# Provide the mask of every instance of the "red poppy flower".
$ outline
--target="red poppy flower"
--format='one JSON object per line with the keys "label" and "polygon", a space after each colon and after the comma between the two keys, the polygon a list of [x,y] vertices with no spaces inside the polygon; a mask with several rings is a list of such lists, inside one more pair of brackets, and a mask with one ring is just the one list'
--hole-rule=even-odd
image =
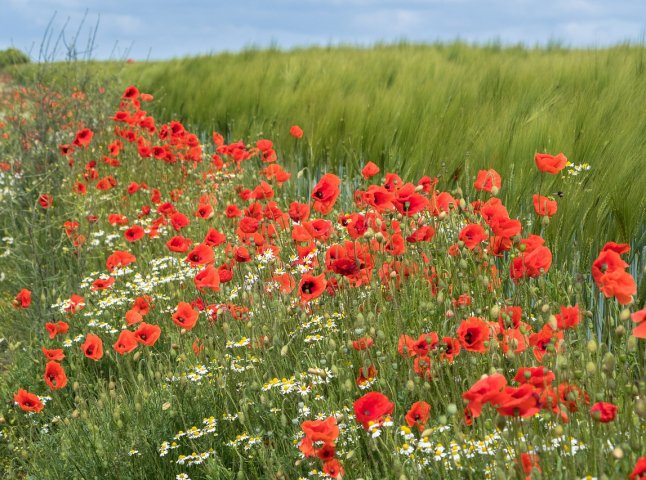
{"label": "red poppy flower", "polygon": [[633,470],[629,476],[629,480],[642,480],[646,479],[646,456],[641,456],[637,461],[635,465]]}
{"label": "red poppy flower", "polygon": [[116,251],[111,255],[110,255],[106,261],[106,267],[109,271],[113,271],[116,268],[122,268],[136,261],[136,257],[130,253],[126,251]]}
{"label": "red poppy flower", "polygon": [[312,197],[314,200],[313,208],[318,212],[324,215],[329,213],[333,208],[336,201],[340,194],[339,186],[342,181],[335,174],[325,174],[319,181],[312,191]]}
{"label": "red poppy flower", "polygon": [[316,450],[316,456],[324,462],[334,459],[336,452],[336,447],[332,444],[324,444],[322,447]]}
{"label": "red poppy flower", "polygon": [[81,345],[81,349],[87,358],[97,361],[102,358],[103,354],[103,343],[101,339],[96,335],[91,333],[86,336],[85,342]]}
{"label": "red poppy flower", "polygon": [[300,425],[305,435],[299,446],[300,451],[307,457],[320,456],[323,449],[327,446],[333,448],[336,440],[339,434],[339,429],[337,425],[335,417],[331,416],[323,420],[317,420],[305,421]]}
{"label": "red poppy flower", "polygon": [[393,200],[393,204],[399,213],[406,216],[412,216],[420,212],[426,208],[428,204],[428,199],[423,195],[416,193],[414,184],[408,183],[398,190]]}
{"label": "red poppy flower", "polygon": [[99,291],[107,289],[115,283],[115,278],[113,277],[108,277],[107,279],[101,278],[96,279],[92,284],[90,289],[92,290],[90,291]]}
{"label": "red poppy flower", "polygon": [[515,306],[505,307],[500,310],[498,321],[501,329],[516,328],[520,325],[521,321],[522,311],[521,307]]}
{"label": "red poppy flower", "polygon": [[532,416],[540,411],[540,407],[538,403],[538,395],[534,386],[528,383],[517,387],[505,387],[496,401],[498,414],[503,416],[526,417]]}
{"label": "red poppy flower", "polygon": [[130,352],[134,350],[138,345],[138,341],[136,335],[132,332],[128,330],[122,330],[117,340],[113,345],[114,350],[118,353],[122,355]]}
{"label": "red poppy flower", "polygon": [[522,228],[520,221],[516,219],[512,219],[508,217],[495,217],[488,223],[495,236],[505,238],[510,238],[521,234]]}
{"label": "red poppy flower", "polygon": [[617,411],[617,406],[611,403],[603,402],[598,402],[591,406],[590,413],[593,418],[603,423],[607,423],[612,421],[615,419]]}
{"label": "red poppy flower", "polygon": [[400,335],[398,342],[398,351],[400,355],[405,356],[407,355],[413,358],[416,354],[415,349],[415,340],[411,337],[407,335]]}
{"label": "red poppy flower", "polygon": [[170,217],[170,221],[172,226],[176,231],[180,231],[182,229],[186,227],[191,223],[188,217],[180,212],[174,212]]}
{"label": "red poppy flower", "polygon": [[216,229],[210,228],[208,231],[203,243],[211,247],[220,245],[226,242],[226,237]]}
{"label": "red poppy flower", "polygon": [[507,384],[506,378],[501,374],[496,373],[492,375],[484,376],[478,381],[466,392],[462,396],[468,403],[467,407],[469,411],[469,415],[473,418],[477,418],[481,413],[483,405],[487,403],[498,403],[502,395],[502,390]]}
{"label": "red poppy flower", "polygon": [[38,199],[39,203],[43,209],[46,209],[52,206],[53,202],[53,198],[52,195],[46,194],[41,194]]}
{"label": "red poppy flower", "polygon": [[453,363],[454,359],[459,353],[461,348],[459,340],[455,339],[451,337],[443,337],[441,345],[441,358],[446,360],[450,363]]}
{"label": "red poppy flower", "polygon": [[486,352],[489,348],[485,344],[490,339],[490,327],[486,321],[477,317],[469,317],[460,324],[457,331],[457,336],[462,346],[465,350],[482,353]]}
{"label": "red poppy flower", "polygon": [[533,204],[537,215],[543,216],[552,217],[557,211],[558,206],[556,201],[550,198],[546,197],[537,194],[533,194]]}
{"label": "red poppy flower", "polygon": [[137,225],[133,225],[124,232],[124,236],[127,241],[131,243],[140,240],[144,236],[145,232],[141,226]]}
{"label": "red poppy flower", "polygon": [[493,192],[497,193],[501,187],[501,178],[497,171],[493,169],[487,170],[479,170],[474,186],[479,191]]}
{"label": "red poppy flower", "polygon": [[178,253],[182,253],[187,252],[190,246],[194,242],[189,238],[181,236],[174,236],[166,242],[166,246],[170,251]]}
{"label": "red poppy flower", "polygon": [[147,346],[153,346],[156,342],[160,336],[161,332],[161,328],[157,325],[148,324],[144,322],[142,322],[139,327],[134,333],[135,337],[138,342],[143,344]]}
{"label": "red poppy flower", "polygon": [[49,361],[46,365],[44,376],[45,381],[49,387],[53,390],[60,389],[66,386],[67,382],[67,378],[65,372],[63,368],[60,364],[55,361]]}
{"label": "red poppy flower", "polygon": [[379,392],[369,392],[354,402],[354,410],[357,421],[363,425],[366,430],[372,425],[376,424],[381,422],[385,416],[392,414],[395,405],[388,399],[388,397]]}
{"label": "red poppy flower", "polygon": [[539,463],[540,458],[537,454],[521,453],[521,465],[524,473],[528,476],[526,480],[531,478],[532,469],[542,473]]}
{"label": "red poppy flower", "polygon": [[48,360],[58,361],[62,361],[65,357],[64,351],[61,349],[47,349],[44,347],[42,347],[42,351],[45,356]]}
{"label": "red poppy flower", "polygon": [[363,337],[361,338],[353,341],[352,344],[353,349],[359,351],[365,350],[369,348],[373,345],[374,341],[371,337]]}
{"label": "red poppy flower", "polygon": [[194,282],[197,288],[201,292],[205,292],[208,288],[212,291],[219,291],[220,287],[220,279],[218,271],[212,265],[208,265],[207,267],[196,274],[194,278]]}
{"label": "red poppy flower", "polygon": [[203,244],[199,244],[187,255],[186,260],[190,265],[194,267],[202,265],[206,265],[212,263],[215,258],[214,253],[212,248],[207,245]]}
{"label": "red poppy flower", "polygon": [[45,327],[49,334],[49,338],[52,339],[58,334],[66,334],[70,326],[65,322],[60,321],[56,323],[46,322]]}
{"label": "red poppy flower", "polygon": [[552,255],[550,249],[544,246],[539,246],[529,251],[527,250],[520,255],[514,258],[510,265],[510,277],[515,281],[521,278],[526,277],[535,278],[549,271],[552,261]]}
{"label": "red poppy flower", "polygon": [[177,307],[176,312],[172,316],[173,322],[178,326],[187,330],[191,330],[196,325],[199,314],[199,312],[194,310],[189,303],[185,302],[180,302]]}
{"label": "red poppy flower", "polygon": [[14,400],[19,406],[23,411],[35,412],[37,413],[41,411],[44,407],[44,405],[38,396],[27,391],[23,389],[19,389],[14,395]]}
{"label": "red poppy flower", "polygon": [[92,139],[93,135],[93,131],[87,128],[83,128],[77,132],[74,140],[73,144],[80,147],[84,147],[88,146]]}
{"label": "red poppy flower", "polygon": [[234,256],[235,260],[239,263],[245,263],[250,261],[251,260],[251,256],[248,249],[244,246],[240,246],[235,248],[234,252]]}
{"label": "red poppy flower", "polygon": [[380,172],[380,168],[375,164],[373,162],[369,161],[363,168],[361,172],[362,175],[364,179],[368,179],[376,175]]}
{"label": "red poppy flower", "polygon": [[128,221],[128,219],[125,215],[117,214],[113,213],[108,215],[108,221],[112,226],[121,225],[127,225]]}
{"label": "red poppy flower", "polygon": [[297,138],[302,138],[304,132],[303,131],[298,125],[292,125],[289,132],[292,137]]}
{"label": "red poppy flower", "polygon": [[631,314],[631,318],[633,322],[637,323],[632,332],[632,335],[638,338],[646,339],[646,308],[645,308]]}
{"label": "red poppy flower", "polygon": [[459,234],[459,240],[461,240],[469,250],[472,250],[482,242],[488,239],[488,235],[482,226],[478,224],[469,224],[462,229]]}
{"label": "red poppy flower", "polygon": [[413,404],[405,416],[405,419],[409,427],[415,426],[421,431],[423,431],[427,422],[429,418],[430,413],[431,405],[424,401],[418,401]]}
{"label": "red poppy flower", "polygon": [[323,468],[323,472],[329,477],[337,479],[343,477],[344,473],[345,473],[343,467],[337,459],[332,459],[325,462]]}
{"label": "red poppy flower", "polygon": [[566,383],[562,383],[558,385],[558,402],[564,405],[568,411],[573,413],[578,411],[578,406],[580,403],[589,404],[590,400],[589,395],[580,387]]}
{"label": "red poppy flower", "polygon": [[614,242],[611,241],[606,243],[602,249],[602,252],[609,251],[613,251],[621,255],[630,251],[631,247],[627,244],[618,244]]}
{"label": "red poppy flower", "polygon": [[302,302],[308,302],[320,296],[325,291],[327,284],[324,273],[316,276],[307,273],[303,275],[299,284],[298,292]]}
{"label": "red poppy flower", "polygon": [[15,297],[12,305],[16,308],[21,308],[25,309],[29,307],[31,303],[31,291],[23,288]]}
{"label": "red poppy flower", "polygon": [[314,442],[321,441],[327,443],[333,443],[338,438],[339,432],[336,419],[333,415],[323,420],[304,421],[300,426],[307,437]]}
{"label": "red poppy flower", "polygon": [[633,299],[633,295],[635,295],[637,290],[636,282],[630,273],[622,270],[614,270],[603,274],[598,284],[600,289],[606,298],[615,297],[620,305],[626,305],[632,303]]}
{"label": "red poppy flower", "polygon": [[555,377],[554,373],[545,367],[520,367],[514,379],[515,381],[521,384],[529,384],[537,388],[542,390],[550,386],[553,381],[554,381]]}
{"label": "red poppy flower", "polygon": [[427,355],[430,351],[435,349],[440,341],[436,332],[431,332],[429,333],[422,333],[414,343],[412,347],[414,351],[417,355],[423,356]]}
{"label": "red poppy flower", "polygon": [[580,322],[582,318],[582,314],[579,310],[578,305],[572,307],[568,307],[560,306],[560,313],[555,315],[557,322],[557,327],[560,329],[568,329],[576,327]]}
{"label": "red poppy flower", "polygon": [[542,362],[543,356],[548,353],[548,348],[550,345],[555,353],[560,349],[560,344],[564,336],[562,331],[553,329],[549,324],[545,324],[539,332],[531,334],[529,338],[530,345],[534,346],[533,353],[538,362]]}
{"label": "red poppy flower", "polygon": [[433,238],[435,234],[435,229],[430,226],[421,226],[410,234],[406,239],[407,242],[411,243],[426,242],[430,242]]}
{"label": "red poppy flower", "polygon": [[140,96],[139,95],[139,91],[135,86],[131,85],[126,88],[122,96],[122,98],[127,99],[135,99]]}
{"label": "red poppy flower", "polygon": [[555,174],[559,173],[565,167],[567,162],[567,158],[561,153],[555,156],[547,154],[536,153],[534,158],[537,168],[541,171],[546,173]]}
{"label": "red poppy flower", "polygon": [[146,296],[138,297],[136,298],[131,309],[132,310],[138,312],[142,316],[146,316],[149,312],[152,307],[151,303],[152,299],[150,296],[144,295]]}

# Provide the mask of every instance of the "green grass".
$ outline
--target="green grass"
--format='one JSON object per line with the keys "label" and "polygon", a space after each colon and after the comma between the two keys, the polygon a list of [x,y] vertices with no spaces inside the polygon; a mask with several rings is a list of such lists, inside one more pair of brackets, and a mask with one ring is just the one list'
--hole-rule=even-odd
{"label": "green grass", "polygon": [[[231,139],[268,137],[279,143],[279,162],[320,171],[354,172],[370,159],[388,170],[403,172],[413,178],[422,174],[439,175],[445,188],[454,187],[453,178],[458,175],[461,184],[482,168],[496,168],[503,176],[502,200],[517,212],[532,213],[531,194],[539,191],[539,178],[534,168],[519,168],[518,164],[529,165],[535,152],[564,153],[574,164],[589,163],[593,168],[583,176],[541,185],[541,193],[564,192],[559,214],[545,232],[546,238],[564,240],[557,252],[558,261],[572,261],[569,244],[575,244],[587,261],[607,238],[633,243],[638,250],[646,244],[643,222],[646,200],[640,185],[645,185],[646,124],[639,106],[646,103],[646,48],[621,46],[605,50],[583,50],[474,47],[458,43],[429,46],[398,45],[369,48],[317,48],[289,51],[267,50],[128,65],[121,77],[158,96],[163,108],[156,110],[164,118],[178,117],[206,133],[216,129]],[[288,129],[294,123],[305,129],[306,147],[288,137]]]}

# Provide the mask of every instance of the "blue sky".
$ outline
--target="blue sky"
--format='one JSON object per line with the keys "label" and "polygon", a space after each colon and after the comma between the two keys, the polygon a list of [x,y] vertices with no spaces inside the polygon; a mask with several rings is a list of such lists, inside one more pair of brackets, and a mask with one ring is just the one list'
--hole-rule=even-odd
{"label": "blue sky", "polygon": [[458,38],[471,42],[485,42],[498,39],[504,43],[544,44],[553,39],[574,47],[602,47],[629,40],[639,43],[646,34],[646,0],[298,0],[179,1],[163,0],[0,0],[0,49],[14,46],[29,52],[36,59],[48,24],[52,20],[52,45],[67,20],[66,37],[72,38],[87,10],[87,17],[79,38],[79,49],[85,48],[90,30],[99,22],[93,59],[113,58],[158,59],[225,51],[236,51],[249,46],[267,47],[273,44],[283,48],[344,43],[367,45],[381,41],[389,42],[404,39],[415,42],[449,41]]}

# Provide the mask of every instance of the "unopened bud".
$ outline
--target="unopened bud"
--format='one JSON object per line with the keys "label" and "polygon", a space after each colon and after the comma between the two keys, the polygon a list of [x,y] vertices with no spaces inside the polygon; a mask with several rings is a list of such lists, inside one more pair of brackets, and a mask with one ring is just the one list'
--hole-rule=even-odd
{"label": "unopened bud", "polygon": [[587,348],[589,352],[594,354],[595,353],[597,352],[597,345],[596,341],[592,340],[590,340],[587,344]]}

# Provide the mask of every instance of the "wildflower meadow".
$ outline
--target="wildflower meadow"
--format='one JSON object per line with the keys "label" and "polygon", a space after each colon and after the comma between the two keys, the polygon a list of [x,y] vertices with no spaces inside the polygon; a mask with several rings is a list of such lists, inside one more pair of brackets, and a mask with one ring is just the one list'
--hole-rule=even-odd
{"label": "wildflower meadow", "polygon": [[[284,125],[238,138],[229,131],[196,128],[156,106],[159,92],[96,75],[55,82],[33,74],[28,81],[15,73],[0,90],[0,468],[3,478],[46,479],[468,479],[646,479],[646,327],[644,238],[618,238],[621,228],[584,229],[585,243],[547,230],[566,209],[574,223],[587,195],[595,199],[604,192],[580,190],[576,202],[560,193],[612,166],[592,163],[554,142],[536,144],[530,154],[513,156],[513,168],[527,178],[506,202],[511,180],[490,164],[450,176],[432,151],[418,174],[378,158],[356,158],[354,169],[314,160],[313,131],[295,117]],[[642,232],[645,214],[637,202],[630,214],[632,232]],[[611,193],[635,198],[637,184]],[[612,213],[604,213],[604,226],[613,222]],[[584,256],[577,248],[595,249]],[[236,111],[239,118],[255,112]]]}

